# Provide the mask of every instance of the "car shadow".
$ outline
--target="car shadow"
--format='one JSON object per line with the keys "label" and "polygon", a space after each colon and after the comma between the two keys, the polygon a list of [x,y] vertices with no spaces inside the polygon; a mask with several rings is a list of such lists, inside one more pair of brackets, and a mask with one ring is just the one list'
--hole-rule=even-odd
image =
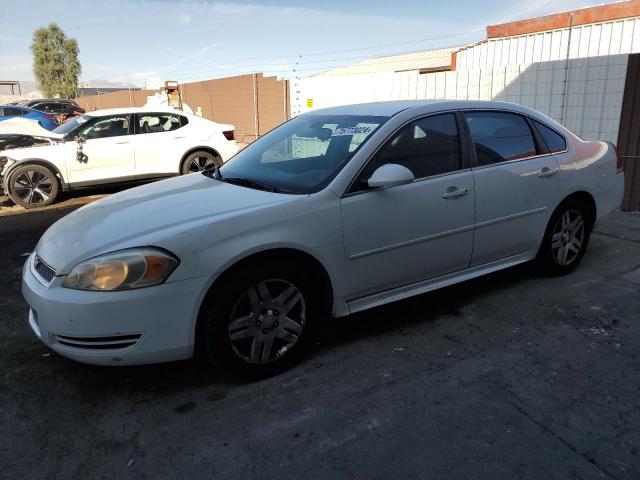
{"label": "car shadow", "polygon": [[[489,292],[496,292],[537,276],[536,269],[530,264],[524,264],[451,286],[338,319],[328,319],[327,324],[309,355],[302,362],[302,366],[329,351],[364,339],[402,330],[421,324],[431,323],[446,315],[460,316],[462,307]],[[155,365],[111,367],[86,365],[59,357],[60,366],[66,378],[82,377],[81,387],[84,395],[87,390],[98,397],[106,392],[110,394],[138,394],[171,395],[190,390],[209,389],[214,386],[222,391],[252,382],[226,376],[213,368],[200,358]],[[280,382],[277,376],[267,381]]]}
{"label": "car shadow", "polygon": [[340,328],[328,328],[321,338],[321,349],[333,348],[369,337],[373,337],[392,332],[399,332],[419,324],[432,323],[444,316],[461,316],[463,307],[474,302],[478,298],[489,293],[495,293],[521,282],[539,277],[538,269],[531,263],[526,263],[443,288],[357,313],[341,318],[329,320],[334,327],[340,322]]}

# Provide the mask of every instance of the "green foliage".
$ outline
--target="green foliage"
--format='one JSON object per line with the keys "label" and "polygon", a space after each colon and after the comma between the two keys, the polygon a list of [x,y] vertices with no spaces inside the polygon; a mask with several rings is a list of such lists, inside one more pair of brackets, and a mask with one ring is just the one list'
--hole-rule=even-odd
{"label": "green foliage", "polygon": [[67,39],[66,35],[56,23],[50,23],[48,27],[38,29],[34,32],[31,47],[33,55],[33,70],[39,87],[45,96],[50,97],[72,98],[76,97],[76,91],[81,70],[81,66],[78,57],[79,50],[77,41],[72,38]]}

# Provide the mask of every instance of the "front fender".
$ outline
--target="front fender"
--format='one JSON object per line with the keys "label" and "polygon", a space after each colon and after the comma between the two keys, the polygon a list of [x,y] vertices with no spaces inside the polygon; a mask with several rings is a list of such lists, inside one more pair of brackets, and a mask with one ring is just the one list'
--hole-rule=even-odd
{"label": "front fender", "polygon": [[[56,176],[60,182],[63,191],[68,191],[69,186],[59,169],[59,168],[49,161],[38,158],[19,159],[9,166],[5,172],[2,172],[2,165],[0,159],[0,186],[4,194],[8,194],[8,180],[12,172],[17,168],[23,165],[30,164],[34,164],[43,166],[51,170]],[[7,157],[0,157],[1,159]]]}

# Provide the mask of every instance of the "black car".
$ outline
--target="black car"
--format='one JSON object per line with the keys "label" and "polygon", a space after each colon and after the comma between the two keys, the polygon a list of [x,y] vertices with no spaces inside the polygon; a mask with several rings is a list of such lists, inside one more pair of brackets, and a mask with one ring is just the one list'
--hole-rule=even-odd
{"label": "black car", "polygon": [[27,102],[23,102],[22,106],[28,107],[37,110],[57,115],[64,115],[65,117],[69,117],[75,114],[81,114],[86,113],[84,109],[78,105],[75,101],[67,99],[35,99]]}

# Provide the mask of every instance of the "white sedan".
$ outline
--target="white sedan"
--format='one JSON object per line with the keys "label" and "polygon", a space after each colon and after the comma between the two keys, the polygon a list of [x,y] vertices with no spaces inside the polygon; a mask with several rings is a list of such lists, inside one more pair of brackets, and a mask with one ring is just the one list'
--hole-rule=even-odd
{"label": "white sedan", "polygon": [[84,362],[105,365],[126,365],[185,359],[200,351],[216,365],[235,374],[257,377],[278,372],[294,363],[330,314],[338,317],[425,292],[535,259],[550,274],[566,274],[576,267],[585,253],[593,224],[618,207],[624,190],[621,167],[612,144],[582,140],[551,119],[533,110],[513,104],[493,102],[393,102],[331,108],[296,117],[250,145],[221,168],[134,188],[86,206],[61,219],[45,233],[23,268],[23,293],[29,305],[29,323],[37,336],[59,354]]}
{"label": "white sedan", "polygon": [[26,208],[46,206],[54,202],[60,192],[99,185],[129,182],[138,182],[195,172],[220,166],[239,150],[234,137],[234,126],[219,124],[197,116],[173,110],[161,112],[138,108],[122,108],[95,111],[72,119],[50,133],[48,145],[28,147],[0,152],[0,184],[14,202]]}

